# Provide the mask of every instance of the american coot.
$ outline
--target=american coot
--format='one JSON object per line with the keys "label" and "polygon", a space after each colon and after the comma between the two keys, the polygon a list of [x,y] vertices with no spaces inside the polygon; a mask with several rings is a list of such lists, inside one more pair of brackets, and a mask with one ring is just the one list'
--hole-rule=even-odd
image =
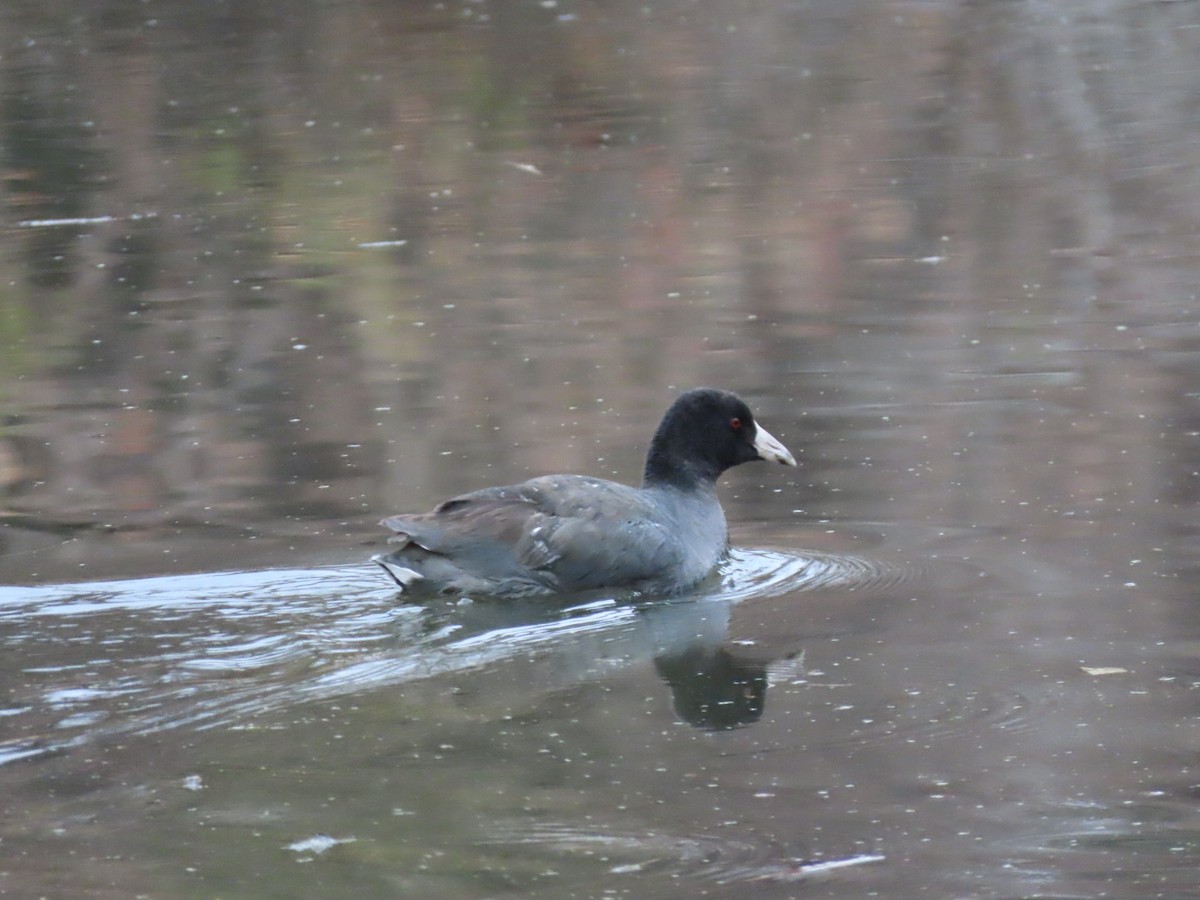
{"label": "american coot", "polygon": [[682,394],[666,412],[649,446],[641,488],[582,475],[550,475],[509,486],[487,488],[446,500],[429,513],[391,516],[380,523],[395,532],[389,542],[400,545],[389,554],[373,557],[404,591],[426,596],[459,594],[521,597],[602,588],[667,593],[682,591],[705,577],[728,550],[726,522],[716,494],[716,480],[728,467],[760,459],[796,466],[792,453],[757,423],[745,402],[732,393],[701,387]]}

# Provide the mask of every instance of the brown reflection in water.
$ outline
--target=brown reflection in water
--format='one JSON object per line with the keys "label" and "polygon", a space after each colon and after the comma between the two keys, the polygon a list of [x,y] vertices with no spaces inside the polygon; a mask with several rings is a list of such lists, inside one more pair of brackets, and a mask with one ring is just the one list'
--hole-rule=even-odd
{"label": "brown reflection in water", "polygon": [[[543,8],[499,4],[478,23],[438,14],[352,5],[310,14],[228,16],[167,3],[151,24],[125,13],[83,14],[80,28],[57,30],[17,7],[7,10],[13,32],[35,35],[3,63],[19,79],[4,108],[14,182],[27,187],[9,207],[8,266],[19,289],[6,301],[25,321],[4,339],[14,349],[11,439],[29,441],[40,478],[13,475],[7,501],[27,525],[70,534],[91,525],[142,532],[198,525],[303,533],[288,520],[357,516],[399,501],[419,506],[464,487],[556,468],[637,477],[644,434],[676,387],[709,382],[774,394],[785,382],[793,286],[816,286],[808,243],[836,253],[822,236],[811,240],[803,192],[811,177],[797,121],[837,97],[849,71],[827,38],[845,38],[848,14],[833,15],[823,35],[796,32],[818,69],[774,68],[780,91],[801,93],[791,104],[749,102],[746,87],[764,76],[751,61],[765,48],[780,56],[769,29],[736,36],[686,19],[664,28],[632,27],[628,9],[589,9],[576,25]],[[66,156],[83,177],[62,177],[50,164]]]}
{"label": "brown reflection in water", "polygon": [[[1186,97],[1190,34],[1173,3],[1095,20],[1073,6],[1052,21],[1007,5],[868,3],[748,9],[722,4],[440,7],[357,3],[263,11],[162,3],[151,20],[119,4],[81,7],[70,28],[17,3],[2,11],[6,32],[26,38],[2,56],[4,145],[3,329],[4,509],[75,540],[68,548],[9,528],[11,577],[105,554],[83,525],[136,529],[131,542],[201,527],[324,541],[349,555],[381,509],[423,507],[460,490],[562,469],[636,480],[647,432],[676,388],[711,382],[748,394],[773,430],[804,450],[803,476],[781,496],[751,475],[732,481],[727,504],[735,523],[822,516],[1031,526],[1044,535],[1087,530],[1111,508],[1138,515],[1187,485],[1187,462],[1164,484],[1160,459],[1188,456],[1159,438],[1190,418],[1188,346],[1176,324],[1193,319],[1194,143],[1177,112]],[[231,541],[221,551],[224,564],[259,552]],[[129,567],[169,565],[155,549]]]}

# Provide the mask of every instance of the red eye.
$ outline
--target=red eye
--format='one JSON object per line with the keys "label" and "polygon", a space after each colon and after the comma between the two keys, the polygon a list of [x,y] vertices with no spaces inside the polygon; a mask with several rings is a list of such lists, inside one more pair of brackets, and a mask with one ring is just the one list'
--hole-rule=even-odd
{"label": "red eye", "polygon": [[736,431],[741,429],[743,425],[742,420],[739,418],[735,417],[731,419],[729,424],[731,429]]}

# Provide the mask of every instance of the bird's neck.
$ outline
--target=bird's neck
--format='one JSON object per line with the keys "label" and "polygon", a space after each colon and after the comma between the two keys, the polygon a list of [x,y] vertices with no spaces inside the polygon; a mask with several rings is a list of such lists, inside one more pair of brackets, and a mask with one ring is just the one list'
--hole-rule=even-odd
{"label": "bird's neck", "polygon": [[693,490],[697,489],[714,491],[716,482],[721,472],[720,468],[701,460],[693,459],[685,463],[656,447],[652,446],[646,460],[642,487],[670,487],[682,490]]}

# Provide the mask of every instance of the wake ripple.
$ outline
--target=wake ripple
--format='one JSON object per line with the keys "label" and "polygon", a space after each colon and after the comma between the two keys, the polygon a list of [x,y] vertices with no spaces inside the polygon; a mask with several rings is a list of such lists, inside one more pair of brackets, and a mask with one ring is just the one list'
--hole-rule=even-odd
{"label": "wake ripple", "polygon": [[718,591],[722,597],[733,602],[741,602],[758,597],[776,596],[787,593],[837,589],[854,591],[883,590],[899,587],[920,575],[921,571],[914,566],[896,564],[854,555],[808,552],[798,556],[773,550],[751,549],[734,549],[720,568]]}
{"label": "wake ripple", "polygon": [[912,576],[908,570],[853,556],[813,553],[798,555],[771,550],[734,549],[715,576],[690,595],[663,599],[592,596],[573,606],[546,609],[545,604],[459,603],[434,607],[398,605],[395,591],[368,565],[205,574],[49,586],[0,588],[0,648],[23,686],[0,711],[9,734],[24,735],[0,744],[0,763],[49,754],[100,735],[153,732],[182,727],[202,729],[229,726],[300,703],[475,670],[550,653],[585,658],[605,641],[634,645],[643,631],[642,613],[659,605],[681,615],[707,604],[740,604],[759,598],[806,591],[883,589]]}

